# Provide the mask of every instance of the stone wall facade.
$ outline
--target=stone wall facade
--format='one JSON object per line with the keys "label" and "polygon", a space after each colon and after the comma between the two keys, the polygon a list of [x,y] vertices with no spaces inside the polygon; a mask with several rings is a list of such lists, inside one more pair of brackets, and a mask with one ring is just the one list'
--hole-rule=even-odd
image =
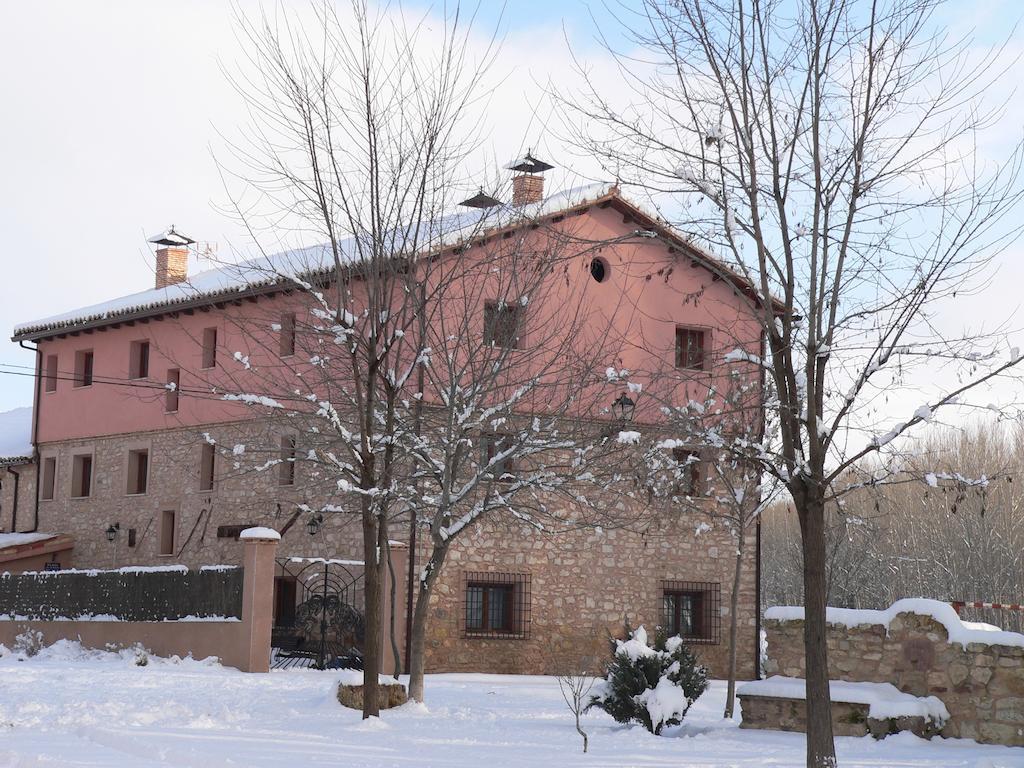
{"label": "stone wall facade", "polygon": [[[75,540],[75,563],[80,567],[114,568],[133,564],[150,565],[181,563],[191,567],[209,564],[241,564],[236,531],[242,527],[265,526],[281,531],[303,503],[315,508],[334,501],[341,511],[326,516],[318,533],[310,537],[305,526],[309,514],[299,513],[282,537],[279,556],[352,558],[362,551],[358,509],[346,510],[330,495],[322,479],[311,476],[310,466],[296,463],[294,485],[281,486],[276,463],[263,470],[256,469],[278,458],[278,450],[259,447],[278,444],[273,428],[261,422],[231,422],[194,429],[170,430],[41,444],[40,458],[57,458],[53,500],[40,500],[40,529],[70,534]],[[148,480],[145,494],[128,493],[129,451],[148,451]],[[92,487],[88,497],[76,498],[71,495],[75,455],[92,456]],[[202,490],[200,466],[203,446],[212,442],[216,449],[213,489]],[[161,515],[166,511],[174,512],[173,555],[161,554]],[[115,540],[108,543],[105,530],[117,525]],[[230,535],[217,535],[223,526],[234,526]]]}
{"label": "stone wall facade", "polygon": [[[663,590],[684,585],[716,594],[713,638],[692,645],[714,675],[724,675],[728,656],[729,605],[736,543],[724,528],[707,525],[706,516],[680,513],[674,520],[648,526],[644,532],[585,529],[562,533],[544,533],[517,521],[478,522],[454,544],[434,595],[427,647],[427,671],[481,671],[539,674],[582,668],[598,673],[610,656],[608,636],[622,634],[624,620],[652,628],[661,625]],[[53,499],[40,501],[40,529],[72,535],[76,568],[182,563],[191,567],[212,563],[239,564],[239,549],[234,536],[217,536],[222,527],[268,526],[282,532],[279,556],[362,559],[360,516],[350,497],[333,493],[333,480],[316,476],[314,465],[296,463],[294,485],[281,486],[276,464],[258,471],[277,457],[278,433],[271,423],[257,420],[207,425],[200,431],[186,428],[41,444],[40,455],[57,459]],[[474,636],[466,631],[466,588],[470,580],[508,577],[517,578],[517,619],[523,627],[511,637]],[[756,555],[751,540],[740,589],[738,670],[740,679],[756,676]],[[93,461],[92,489],[87,498],[72,498],[74,456],[89,455]],[[148,451],[148,477],[145,494],[129,494],[129,452]],[[216,445],[214,489],[200,489],[203,445]],[[164,511],[174,511],[174,554],[161,554],[161,522]],[[308,512],[295,513],[301,504],[316,510],[331,505],[316,536],[307,533]],[[408,541],[408,518],[396,519],[390,537],[400,542]],[[398,623],[405,625],[405,594],[398,596]],[[108,527],[117,525],[114,543],[106,540]],[[617,495],[610,503],[624,503]]]}
{"label": "stone wall facade", "polygon": [[[950,718],[941,732],[943,736],[975,739],[982,742],[1024,746],[1024,648],[1008,645],[968,642],[965,647],[957,642],[950,642],[946,626],[930,616],[913,613],[899,613],[889,623],[852,626],[831,623],[827,637],[830,679],[857,682],[889,682],[904,692],[919,696],[937,696],[949,710]],[[767,619],[765,625],[768,643],[767,674],[805,678],[803,641],[804,621]]]}
{"label": "stone wall facade", "polygon": [[31,463],[16,463],[6,464],[0,463],[0,532],[20,532],[32,530],[34,523],[35,481],[35,466]]}
{"label": "stone wall facade", "polygon": [[[719,625],[711,641],[690,644],[715,677],[725,676],[728,656],[729,601],[736,547],[729,534],[717,528],[696,535],[697,519],[683,515],[641,534],[625,530],[582,530],[548,535],[524,526],[478,525],[453,547],[433,595],[430,635],[427,640],[427,668],[431,671],[477,671],[484,668],[501,673],[548,674],[582,670],[600,674],[611,655],[609,637],[622,637],[624,619],[634,626],[642,623],[651,633],[661,625],[664,587],[680,583],[713,585],[720,590]],[[466,590],[469,582],[506,574],[528,579],[529,611],[519,636],[494,638],[466,631]],[[756,594],[755,564],[752,551],[744,566],[739,599],[738,678],[755,678]]]}

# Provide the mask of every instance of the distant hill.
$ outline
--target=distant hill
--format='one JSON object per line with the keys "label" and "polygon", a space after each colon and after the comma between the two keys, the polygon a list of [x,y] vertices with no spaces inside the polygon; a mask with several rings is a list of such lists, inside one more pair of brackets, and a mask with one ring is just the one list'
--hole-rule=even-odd
{"label": "distant hill", "polygon": [[27,456],[32,454],[31,438],[32,430],[32,407],[21,407],[0,413],[0,457]]}

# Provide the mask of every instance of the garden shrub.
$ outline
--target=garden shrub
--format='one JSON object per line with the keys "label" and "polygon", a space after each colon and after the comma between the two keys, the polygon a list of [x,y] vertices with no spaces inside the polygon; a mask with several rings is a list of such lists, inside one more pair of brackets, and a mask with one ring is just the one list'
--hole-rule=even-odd
{"label": "garden shrub", "polygon": [[653,646],[648,644],[647,633],[643,626],[631,631],[627,622],[627,641],[612,639],[613,658],[606,670],[605,680],[600,691],[593,696],[588,707],[602,709],[620,723],[640,722],[650,733],[659,734],[663,727],[681,724],[692,703],[708,688],[707,669],[698,663],[693,653],[679,637],[658,637]]}

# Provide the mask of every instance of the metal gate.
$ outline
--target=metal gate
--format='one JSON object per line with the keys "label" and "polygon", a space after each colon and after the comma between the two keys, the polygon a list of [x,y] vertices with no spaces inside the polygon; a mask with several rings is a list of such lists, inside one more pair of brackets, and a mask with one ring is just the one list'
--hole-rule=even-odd
{"label": "metal gate", "polygon": [[364,611],[363,562],[357,561],[291,557],[277,559],[274,602],[274,628],[272,636],[272,665],[275,669],[299,666],[319,669],[346,668],[362,669],[365,625]]}

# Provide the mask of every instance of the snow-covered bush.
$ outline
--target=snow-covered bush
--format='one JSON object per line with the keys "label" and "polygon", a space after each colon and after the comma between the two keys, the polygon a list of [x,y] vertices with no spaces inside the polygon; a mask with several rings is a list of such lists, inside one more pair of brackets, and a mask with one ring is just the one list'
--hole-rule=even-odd
{"label": "snow-covered bush", "polygon": [[13,645],[15,652],[22,654],[27,657],[32,657],[38,654],[43,646],[43,634],[40,630],[27,629],[15,637]]}
{"label": "snow-covered bush", "polygon": [[148,665],[149,659],[148,653],[145,647],[140,643],[135,643],[130,650],[134,656],[134,665],[142,667]]}
{"label": "snow-covered bush", "polygon": [[652,733],[659,734],[664,726],[680,724],[692,704],[708,687],[707,669],[698,663],[695,656],[679,637],[657,638],[653,646],[648,644],[647,631],[641,626],[634,631],[630,629],[627,622],[626,629],[629,640],[612,640],[613,658],[606,671],[606,677],[599,692],[592,697],[589,707],[603,710],[620,723],[639,722]]}

